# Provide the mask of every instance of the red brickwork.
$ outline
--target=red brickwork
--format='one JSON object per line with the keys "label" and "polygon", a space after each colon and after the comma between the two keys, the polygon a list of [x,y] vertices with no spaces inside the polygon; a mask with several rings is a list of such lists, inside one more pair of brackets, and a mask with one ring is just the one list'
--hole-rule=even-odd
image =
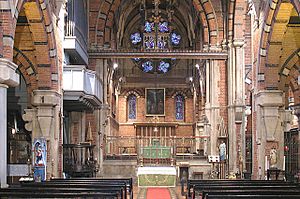
{"label": "red brickwork", "polygon": [[[176,120],[175,115],[175,99],[171,97],[166,97],[165,106],[165,116],[159,116],[159,122],[166,122],[185,123],[187,126],[180,126],[175,130],[182,135],[193,135],[193,132],[194,112],[193,98],[185,98],[185,116],[184,121]],[[135,135],[135,129],[131,122],[151,122],[152,116],[146,116],[146,112],[145,97],[137,97],[137,119],[133,120],[128,120],[127,100],[126,96],[119,96],[119,112],[118,110],[119,117],[119,123],[128,123],[124,126],[123,124],[118,128],[120,128],[119,135],[124,135],[122,136],[129,135]]]}

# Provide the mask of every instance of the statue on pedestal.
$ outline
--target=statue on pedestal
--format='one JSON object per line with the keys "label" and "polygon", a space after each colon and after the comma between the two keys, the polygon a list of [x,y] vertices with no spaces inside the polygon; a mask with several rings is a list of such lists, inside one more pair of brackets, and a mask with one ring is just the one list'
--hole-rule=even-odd
{"label": "statue on pedestal", "polygon": [[277,150],[274,148],[273,147],[270,151],[270,168],[277,168]]}
{"label": "statue on pedestal", "polygon": [[221,140],[221,144],[219,145],[219,149],[220,161],[224,161],[226,158],[226,145],[223,140],[222,142]]}

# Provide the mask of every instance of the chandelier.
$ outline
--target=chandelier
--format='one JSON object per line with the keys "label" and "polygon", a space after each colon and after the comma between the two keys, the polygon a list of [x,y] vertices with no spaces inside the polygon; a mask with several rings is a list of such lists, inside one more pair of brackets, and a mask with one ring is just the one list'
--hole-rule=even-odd
{"label": "chandelier", "polygon": [[[172,18],[171,16],[173,12],[170,5],[167,6],[166,11],[169,17],[167,19],[161,16],[161,11],[159,5],[161,4],[160,0],[153,0],[154,7],[151,17],[147,18],[147,13],[145,13],[145,19],[143,23],[142,31],[138,31],[131,34],[130,37],[131,43],[135,49],[140,49],[146,51],[157,51],[170,50],[179,47],[181,39],[181,35],[177,33],[175,29],[170,25],[172,22]],[[176,59],[146,59],[134,58],[133,61],[143,72],[150,73],[166,73],[170,70],[172,65],[175,65]],[[146,7],[146,5],[143,6]]]}

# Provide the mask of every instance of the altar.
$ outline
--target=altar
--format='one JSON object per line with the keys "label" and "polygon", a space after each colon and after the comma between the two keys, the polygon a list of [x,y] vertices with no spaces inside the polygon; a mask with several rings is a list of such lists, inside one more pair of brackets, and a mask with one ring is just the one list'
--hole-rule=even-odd
{"label": "altar", "polygon": [[141,187],[175,187],[176,183],[176,168],[174,167],[139,167],[137,172],[138,180],[138,186]]}

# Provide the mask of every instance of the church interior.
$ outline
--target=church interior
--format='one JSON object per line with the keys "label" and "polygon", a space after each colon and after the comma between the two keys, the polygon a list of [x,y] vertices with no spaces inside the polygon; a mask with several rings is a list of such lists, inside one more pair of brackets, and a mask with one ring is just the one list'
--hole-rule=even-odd
{"label": "church interior", "polygon": [[[188,189],[180,190],[186,184],[208,180],[251,180],[261,183],[268,180],[286,182],[300,182],[300,140],[299,136],[300,96],[300,0],[100,0],[0,0],[0,131],[0,181],[2,190],[23,181],[47,182],[53,179],[97,179],[124,178],[132,180],[135,193],[131,198],[151,194],[147,187],[170,187],[171,198],[181,198]],[[289,184],[291,191],[300,198],[300,193]]]}

